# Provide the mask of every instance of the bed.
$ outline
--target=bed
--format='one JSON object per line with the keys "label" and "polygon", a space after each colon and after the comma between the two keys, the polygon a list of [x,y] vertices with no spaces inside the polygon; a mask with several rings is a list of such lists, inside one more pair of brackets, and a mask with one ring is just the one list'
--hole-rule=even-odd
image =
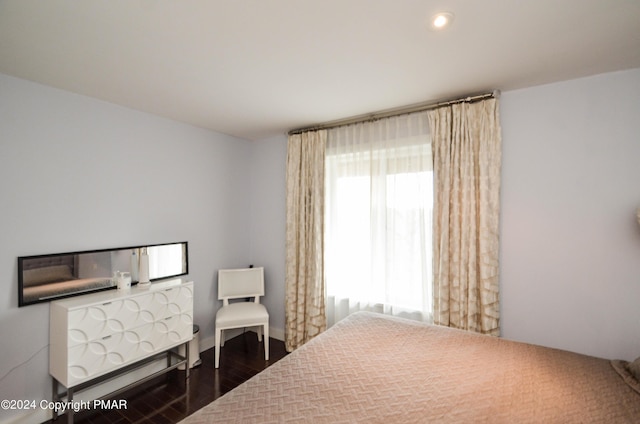
{"label": "bed", "polygon": [[421,323],[367,312],[359,312],[344,319],[327,331],[254,377],[182,421],[183,424],[246,423],[501,423],[640,423],[640,385],[632,367],[625,361],[614,361]]}

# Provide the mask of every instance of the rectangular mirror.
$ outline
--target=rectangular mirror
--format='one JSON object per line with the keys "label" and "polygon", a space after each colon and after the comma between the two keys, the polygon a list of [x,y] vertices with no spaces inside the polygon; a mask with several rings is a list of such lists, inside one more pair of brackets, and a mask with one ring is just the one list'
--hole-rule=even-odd
{"label": "rectangular mirror", "polygon": [[183,242],[172,243],[66,253],[18,257],[18,282],[19,306],[23,306],[96,291],[115,288],[114,272],[119,271],[131,272],[133,284],[138,283],[138,263],[141,252],[146,249],[149,259],[149,280],[154,281],[188,274],[188,242]]}

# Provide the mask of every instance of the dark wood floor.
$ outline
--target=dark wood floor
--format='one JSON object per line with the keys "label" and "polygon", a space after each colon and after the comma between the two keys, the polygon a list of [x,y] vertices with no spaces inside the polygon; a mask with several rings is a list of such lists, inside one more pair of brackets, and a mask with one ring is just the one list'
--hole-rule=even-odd
{"label": "dark wood floor", "polygon": [[[97,424],[116,423],[120,424],[139,423],[175,423],[208,404],[285,356],[286,352],[283,342],[270,338],[270,361],[264,361],[264,348],[254,332],[248,332],[227,341],[222,349],[220,365],[218,371],[213,368],[213,348],[201,353],[202,365],[191,369],[188,383],[185,382],[184,371],[174,370],[168,374],[132,389],[115,399],[127,399],[127,408],[123,410],[83,411],[75,415],[75,424]],[[64,414],[55,421],[48,421],[48,423],[65,424],[68,418]]]}

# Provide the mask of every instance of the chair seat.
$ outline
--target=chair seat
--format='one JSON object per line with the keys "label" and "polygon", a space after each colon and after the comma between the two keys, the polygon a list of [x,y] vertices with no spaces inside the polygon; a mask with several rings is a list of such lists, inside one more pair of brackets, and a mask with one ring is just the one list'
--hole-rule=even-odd
{"label": "chair seat", "polygon": [[232,303],[219,309],[216,314],[216,324],[219,328],[259,325],[269,320],[269,316],[266,307],[262,304],[251,302],[239,302],[237,303]]}

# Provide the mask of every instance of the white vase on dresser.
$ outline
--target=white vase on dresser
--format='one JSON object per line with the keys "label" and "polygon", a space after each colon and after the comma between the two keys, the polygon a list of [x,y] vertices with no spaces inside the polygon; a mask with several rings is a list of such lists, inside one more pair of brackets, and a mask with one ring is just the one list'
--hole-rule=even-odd
{"label": "white vase on dresser", "polygon": [[54,399],[58,396],[56,382],[67,388],[67,400],[71,400],[74,387],[83,387],[103,376],[161,353],[183,344],[188,348],[188,342],[193,338],[193,283],[177,279],[152,284],[150,288],[143,289],[134,287],[129,290],[111,290],[52,302],[50,309],[50,373],[54,380]]}

